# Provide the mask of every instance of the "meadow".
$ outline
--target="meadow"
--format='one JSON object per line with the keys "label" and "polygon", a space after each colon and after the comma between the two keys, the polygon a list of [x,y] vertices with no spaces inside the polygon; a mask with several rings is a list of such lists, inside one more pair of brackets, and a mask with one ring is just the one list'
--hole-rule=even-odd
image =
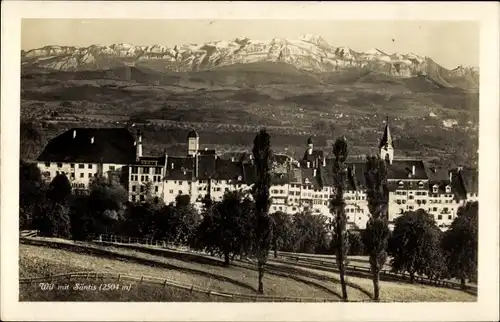
{"label": "meadow", "polygon": [[[237,260],[229,267],[223,267],[222,260],[206,255],[188,254],[180,251],[139,248],[126,248],[108,245],[98,245],[91,243],[58,241],[58,248],[44,246],[39,243],[32,244],[21,242],[19,266],[21,278],[46,276],[48,281],[53,274],[89,271],[116,274],[128,274],[136,276],[151,276],[163,278],[213,291],[242,294],[250,296],[256,296],[257,273],[255,264],[242,260]],[[266,295],[271,297],[314,298],[320,301],[340,301],[341,293],[338,273],[335,269],[316,267],[309,267],[279,257],[269,259],[264,279]],[[205,301],[209,297],[200,293],[191,293],[169,287],[163,289],[156,285],[132,283],[132,291],[109,292],[105,295],[95,292],[67,291],[60,291],[49,294],[38,289],[35,284],[21,285],[20,300],[51,300],[65,298],[69,300],[152,301]],[[381,301],[476,301],[476,296],[463,291],[420,284],[412,284],[402,281],[381,281],[382,292]],[[355,301],[370,301],[372,294],[372,282],[370,278],[347,275],[349,299]],[[78,279],[70,281],[75,284]],[[218,300],[214,297],[208,300]]]}

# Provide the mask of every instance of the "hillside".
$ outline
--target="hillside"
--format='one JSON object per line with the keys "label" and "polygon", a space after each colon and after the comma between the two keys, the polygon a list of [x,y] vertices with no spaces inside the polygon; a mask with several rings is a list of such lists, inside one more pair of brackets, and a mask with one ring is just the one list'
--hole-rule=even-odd
{"label": "hillside", "polygon": [[[88,126],[140,127],[144,130],[145,154],[158,153],[166,147],[172,155],[185,153],[186,133],[193,128],[200,132],[202,148],[215,148],[223,154],[249,150],[256,131],[265,126],[272,135],[273,149],[298,158],[302,155],[307,137],[314,136],[317,147],[329,152],[333,140],[341,134],[348,138],[352,156],[375,153],[385,118],[389,116],[395,138],[396,155],[400,157],[418,157],[434,164],[455,166],[459,164],[477,165],[479,99],[477,70],[460,66],[453,70],[447,70],[426,57],[410,54],[388,54],[376,48],[362,54],[345,47],[332,47],[317,37],[306,37],[300,40],[265,42],[237,39],[238,47],[232,42],[221,42],[210,46],[148,47],[118,45],[83,48],[51,46],[22,53],[21,104],[22,133],[21,156],[30,159],[35,158],[48,139],[75,125]],[[182,68],[165,68],[164,60],[167,56],[173,59],[170,63],[180,64]],[[326,68],[325,62],[330,58],[338,61],[338,68]],[[90,56],[103,58],[94,64],[87,64]],[[149,59],[153,52],[162,53],[162,59]],[[193,58],[194,53],[206,57],[200,61]]]}

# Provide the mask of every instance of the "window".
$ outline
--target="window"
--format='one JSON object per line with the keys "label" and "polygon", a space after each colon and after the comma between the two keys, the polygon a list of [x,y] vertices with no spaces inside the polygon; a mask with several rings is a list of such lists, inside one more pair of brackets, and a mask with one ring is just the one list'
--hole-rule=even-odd
{"label": "window", "polygon": [[438,220],[442,220],[442,215],[438,215]]}
{"label": "window", "polygon": [[80,178],[84,178],[84,173],[80,173]]}
{"label": "window", "polygon": [[70,168],[74,169],[75,168],[75,164],[73,163],[71,163],[70,166]]}
{"label": "window", "polygon": [[84,169],[84,164],[79,164],[78,167],[80,169]]}
{"label": "window", "polygon": [[178,192],[181,196],[183,194],[182,190],[179,190]]}
{"label": "window", "polygon": [[57,167],[60,168],[62,167],[62,163],[57,163]]}
{"label": "window", "polygon": [[48,167],[50,167],[50,162],[45,162],[45,166]]}
{"label": "window", "polygon": [[169,193],[172,194],[174,193],[173,189],[169,189]]}
{"label": "window", "polygon": [[149,174],[149,167],[143,167],[143,169],[142,173],[145,174]]}
{"label": "window", "polygon": [[229,190],[229,188],[225,188],[225,192],[228,192]]}
{"label": "window", "polygon": [[92,164],[88,164],[88,169],[92,169]]}
{"label": "window", "polygon": [[145,181],[149,181],[149,176],[145,176]]}
{"label": "window", "polygon": [[145,200],[145,196],[144,195],[140,195],[140,201],[144,201]]}
{"label": "window", "polygon": [[140,178],[142,182],[143,180],[144,182],[144,176],[142,174]]}
{"label": "window", "polygon": [[432,210],[433,211],[437,211],[437,207],[433,207]]}
{"label": "window", "polygon": [[131,168],[131,173],[136,174],[138,173],[138,167],[135,167],[135,166]]}
{"label": "window", "polygon": [[134,184],[132,187],[132,191],[135,192],[136,191],[136,187]]}
{"label": "window", "polygon": [[144,188],[146,188],[144,186],[140,186],[140,192],[144,192]]}
{"label": "window", "polygon": [[109,170],[113,171],[114,169],[115,171],[115,166],[109,166]]}
{"label": "window", "polygon": [[162,168],[158,167],[156,167],[155,170],[155,174],[160,175],[161,175]]}
{"label": "window", "polygon": [[182,185],[182,181],[178,181],[178,185]]}
{"label": "window", "polygon": [[446,193],[450,193],[451,192],[451,188],[448,184],[448,186],[446,186],[445,190],[446,188]]}
{"label": "window", "polygon": [[451,220],[452,219],[452,215],[448,215],[448,219]]}
{"label": "window", "polygon": [[73,179],[74,181],[75,177],[75,173],[71,173],[71,179]]}
{"label": "window", "polygon": [[158,192],[159,191],[159,187],[157,186],[155,186],[155,192]]}
{"label": "window", "polygon": [[433,187],[433,193],[437,193],[438,191],[438,187],[439,186],[435,185]]}
{"label": "window", "polygon": [[136,196],[134,195],[133,194],[131,200],[132,198],[132,202],[136,202]]}
{"label": "window", "polygon": [[88,173],[88,177],[91,178],[92,177],[92,173]]}

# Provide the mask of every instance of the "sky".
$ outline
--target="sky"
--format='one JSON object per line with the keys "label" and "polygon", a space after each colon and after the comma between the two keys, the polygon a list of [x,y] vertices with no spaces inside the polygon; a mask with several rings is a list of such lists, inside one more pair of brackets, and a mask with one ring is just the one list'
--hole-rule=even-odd
{"label": "sky", "polygon": [[454,21],[373,21],[283,20],[239,20],[234,19],[210,20],[167,19],[162,20],[142,19],[93,19],[89,20],[73,19],[23,19],[21,26],[21,46],[24,51],[49,45],[89,46],[93,44],[108,45],[116,43],[127,43],[137,45],[150,45],[157,44],[170,46],[187,43],[202,43],[219,40],[232,40],[238,37],[245,37],[258,40],[269,40],[273,38],[297,38],[305,34],[320,35],[326,42],[335,47],[346,46],[356,51],[366,51],[372,48],[377,48],[388,53],[413,53],[423,56],[428,56],[444,67],[452,69],[459,65],[479,66],[479,26],[476,22]]}

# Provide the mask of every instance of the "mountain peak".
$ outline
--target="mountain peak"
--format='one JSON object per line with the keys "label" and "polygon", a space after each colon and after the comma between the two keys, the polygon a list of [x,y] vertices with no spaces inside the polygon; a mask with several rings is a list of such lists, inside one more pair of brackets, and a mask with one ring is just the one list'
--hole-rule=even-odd
{"label": "mountain peak", "polygon": [[[243,36],[230,40],[211,41],[201,44],[179,44],[175,46],[156,45],[138,46],[127,43],[122,43],[107,45],[94,45],[86,47],[54,46],[47,46],[22,52],[22,66],[67,71],[90,70],[102,70],[133,63],[135,66],[167,72],[199,71],[237,64],[280,62],[291,65],[297,69],[312,72],[326,72],[339,71],[345,68],[363,68],[368,67],[383,74],[399,77],[408,77],[425,74],[439,66],[429,58],[410,53],[396,53],[389,55],[376,47],[364,52],[357,52],[346,46],[334,47],[329,44],[319,35],[307,33],[293,39],[276,37],[270,40],[256,40]],[[453,75],[478,72],[470,67],[462,72],[463,67],[458,67]],[[442,73],[452,72],[447,70]]]}

